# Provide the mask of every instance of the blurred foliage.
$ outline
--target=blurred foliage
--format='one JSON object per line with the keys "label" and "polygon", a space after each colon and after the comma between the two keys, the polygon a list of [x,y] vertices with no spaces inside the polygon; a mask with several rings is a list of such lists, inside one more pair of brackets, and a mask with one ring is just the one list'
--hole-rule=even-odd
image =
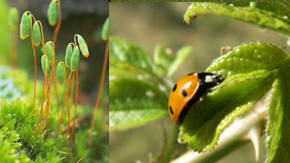
{"label": "blurred foliage", "polygon": [[0,12],[1,10],[0,19],[0,33],[1,37],[0,42],[0,64],[5,64],[8,59],[9,55],[8,56],[10,49],[9,51],[10,43],[10,42],[6,40],[10,40],[10,36],[8,31],[11,31],[9,30],[8,21],[8,6],[5,1],[6,0],[0,0]]}

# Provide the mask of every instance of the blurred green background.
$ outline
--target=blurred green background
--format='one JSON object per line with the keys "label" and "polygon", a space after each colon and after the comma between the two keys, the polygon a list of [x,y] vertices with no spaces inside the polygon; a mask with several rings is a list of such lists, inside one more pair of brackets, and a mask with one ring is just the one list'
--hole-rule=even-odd
{"label": "blurred green background", "polygon": [[[183,46],[188,45],[193,47],[193,53],[181,68],[177,72],[173,78],[174,81],[188,73],[204,71],[214,59],[221,55],[220,53],[221,47],[230,46],[236,46],[245,43],[256,41],[271,43],[283,48],[288,54],[290,50],[287,46],[287,37],[273,31],[262,29],[260,27],[240,21],[224,17],[213,15],[198,16],[190,25],[186,25],[183,20],[183,15],[190,3],[111,3],[109,8],[110,22],[110,36],[125,39],[135,43],[146,50],[146,52],[152,55],[154,51],[155,46],[159,44],[169,48],[175,54],[176,51]],[[123,131],[111,132],[109,137],[110,143],[110,154],[109,161],[113,163],[148,162],[151,156],[155,158],[159,156],[163,143],[163,129],[169,134],[172,129],[173,123],[168,117],[145,126]],[[254,148],[250,143],[240,148],[218,162],[225,163],[229,162],[242,163],[246,162],[248,163],[255,162]],[[261,158],[259,162],[264,162],[266,157],[266,153],[262,137],[261,142]],[[177,151],[174,155],[175,157],[185,152],[188,148],[184,145],[179,145]]]}

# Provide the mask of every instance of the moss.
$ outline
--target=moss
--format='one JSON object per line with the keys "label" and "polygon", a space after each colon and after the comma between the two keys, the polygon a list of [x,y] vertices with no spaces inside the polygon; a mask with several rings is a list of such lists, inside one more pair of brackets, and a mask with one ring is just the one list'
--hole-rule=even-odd
{"label": "moss", "polygon": [[[28,80],[26,73],[18,70],[11,70],[6,67],[0,67],[0,79],[3,80],[11,79],[13,81],[9,89],[14,89],[20,92],[21,96],[9,101],[6,97],[2,97],[0,103],[0,162],[10,163],[11,162],[35,162],[39,163],[46,162],[54,163],[61,162],[67,162],[67,147],[63,147],[64,141],[64,132],[56,139],[57,124],[60,111],[56,109],[55,99],[51,102],[51,111],[49,117],[49,128],[45,138],[41,137],[40,134],[34,137],[34,134],[38,118],[38,114],[33,115],[32,113],[33,81]],[[101,107],[96,121],[94,134],[91,141],[87,143],[87,137],[90,125],[93,108],[86,106],[79,106],[77,116],[80,117],[85,117],[76,127],[75,140],[74,138],[71,161],[75,162],[81,159],[83,163],[90,162],[108,162],[108,146],[108,133],[106,130],[106,116],[104,116]],[[41,103],[37,102],[36,113],[39,113]],[[62,125],[62,129],[66,128],[65,117]],[[39,86],[38,95],[41,95],[41,87]],[[39,85],[43,85],[40,81]]]}

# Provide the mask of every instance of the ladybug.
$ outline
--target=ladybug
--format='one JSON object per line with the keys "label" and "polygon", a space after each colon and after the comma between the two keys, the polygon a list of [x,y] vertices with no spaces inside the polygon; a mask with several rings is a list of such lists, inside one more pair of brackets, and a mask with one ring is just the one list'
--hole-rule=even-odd
{"label": "ladybug", "polygon": [[202,72],[200,73],[192,73],[185,76],[178,80],[176,84],[174,86],[171,92],[170,92],[168,104],[169,108],[169,113],[171,117],[171,118],[176,124],[180,124],[182,123],[185,116],[193,104],[194,104],[199,100],[201,96],[205,94],[208,89],[213,87],[221,83],[224,79],[221,75],[216,74],[207,72]]}

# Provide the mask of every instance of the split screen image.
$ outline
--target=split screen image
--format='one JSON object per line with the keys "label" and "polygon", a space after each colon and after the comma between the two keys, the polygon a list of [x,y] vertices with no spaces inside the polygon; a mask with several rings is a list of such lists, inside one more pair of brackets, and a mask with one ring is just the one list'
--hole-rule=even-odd
{"label": "split screen image", "polygon": [[290,162],[289,121],[290,59],[289,55],[290,15],[289,3],[285,1],[278,2],[206,1],[124,0],[85,0],[81,1],[69,0],[49,0],[45,1],[27,0],[0,0],[0,163],[109,163],[232,163],[258,163],[266,162],[271,163]]}

